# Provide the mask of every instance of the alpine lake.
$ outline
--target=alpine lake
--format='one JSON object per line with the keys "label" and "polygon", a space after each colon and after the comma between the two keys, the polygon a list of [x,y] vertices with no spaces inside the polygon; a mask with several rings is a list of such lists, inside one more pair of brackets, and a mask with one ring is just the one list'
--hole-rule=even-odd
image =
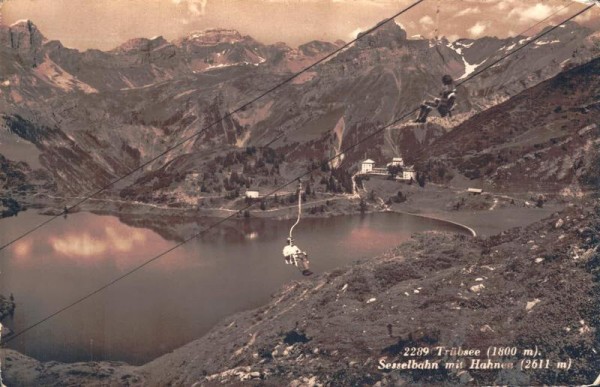
{"label": "alpine lake", "polygon": [[[7,346],[40,360],[68,362],[96,360],[124,361],[133,364],[142,364],[200,337],[226,316],[268,303],[271,295],[288,282],[305,279],[295,267],[284,264],[282,250],[294,219],[284,221],[258,218],[228,220],[204,236],[194,239],[82,302],[10,341]],[[14,295],[17,306],[14,318],[4,322],[17,333],[177,244],[176,235],[190,225],[139,219],[124,222],[117,217],[81,212],[59,219],[0,251],[0,294]],[[391,212],[303,219],[293,232],[296,245],[308,252],[314,276],[377,256],[409,239],[414,232],[433,230],[469,234],[468,230],[446,222]],[[48,218],[31,210],[0,220],[0,243],[4,244]],[[167,224],[170,231],[158,233]]]}

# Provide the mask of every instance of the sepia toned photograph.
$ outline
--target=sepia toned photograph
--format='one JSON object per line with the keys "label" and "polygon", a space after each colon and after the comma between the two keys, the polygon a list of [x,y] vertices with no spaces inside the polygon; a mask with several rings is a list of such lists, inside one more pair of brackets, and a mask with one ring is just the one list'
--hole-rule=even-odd
{"label": "sepia toned photograph", "polygon": [[288,386],[292,387],[407,386],[600,386],[600,0],[0,0],[0,386]]}

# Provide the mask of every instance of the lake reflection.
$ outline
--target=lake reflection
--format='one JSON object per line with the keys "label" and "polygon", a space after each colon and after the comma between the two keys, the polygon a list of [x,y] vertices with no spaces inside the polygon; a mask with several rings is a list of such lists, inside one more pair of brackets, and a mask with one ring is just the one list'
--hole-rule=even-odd
{"label": "lake reflection", "polygon": [[[203,237],[195,239],[152,263],[111,287],[10,342],[8,346],[41,360],[77,361],[84,360],[118,360],[141,364],[199,337],[225,316],[266,303],[271,295],[286,281],[303,279],[298,271],[284,264],[281,251],[293,220],[279,221],[252,218],[229,221]],[[149,229],[125,225],[117,217],[78,213],[55,222],[0,252],[0,294],[14,293],[17,303],[16,316],[10,325],[17,331],[37,321],[162,252],[175,244]],[[317,219],[304,219],[295,230],[295,239],[298,245],[309,252],[312,267],[316,274],[376,255],[406,240],[415,232],[434,229],[465,233],[462,229],[441,222],[391,213]],[[0,242],[6,242],[47,218],[28,211],[16,217],[0,220]],[[156,220],[138,220],[131,224],[158,228]],[[170,224],[174,229],[202,229],[202,225],[186,225]]]}

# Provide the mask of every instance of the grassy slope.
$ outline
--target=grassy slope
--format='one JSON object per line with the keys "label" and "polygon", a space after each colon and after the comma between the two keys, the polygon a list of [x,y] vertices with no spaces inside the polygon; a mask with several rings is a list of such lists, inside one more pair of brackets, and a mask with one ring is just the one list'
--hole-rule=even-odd
{"label": "grassy slope", "polygon": [[[500,187],[522,190],[526,187],[536,187],[542,190],[561,188],[569,184],[578,184],[589,187],[598,184],[598,141],[600,130],[596,123],[600,120],[600,79],[597,75],[600,71],[600,57],[588,63],[572,69],[525,91],[505,102],[476,115],[437,140],[422,157],[421,165],[441,163],[450,169],[454,168],[469,178],[485,177]],[[437,168],[430,168],[432,177],[440,179]]]}

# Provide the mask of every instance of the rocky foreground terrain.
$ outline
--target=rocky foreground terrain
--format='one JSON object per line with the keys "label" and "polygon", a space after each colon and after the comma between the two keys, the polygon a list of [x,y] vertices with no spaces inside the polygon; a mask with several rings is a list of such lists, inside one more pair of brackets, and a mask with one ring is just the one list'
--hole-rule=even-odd
{"label": "rocky foreground terrain", "polygon": [[[416,235],[413,240],[378,257],[286,286],[273,296],[272,301],[262,307],[227,318],[205,336],[141,367],[134,367],[115,362],[62,364],[55,362],[41,363],[10,350],[5,351],[5,375],[8,385],[206,385],[234,384],[244,381],[252,385],[423,385],[481,385],[485,384],[528,385],[553,384],[571,385],[592,383],[599,374],[600,326],[598,298],[600,294],[600,203],[589,201],[568,208],[528,227],[513,229],[489,238],[472,238],[432,232]],[[517,363],[526,356],[521,351],[538,347],[539,359],[548,359],[554,366],[543,370],[494,369],[379,370],[380,362],[406,362],[405,347],[439,347],[487,350],[488,346],[517,347],[519,354],[492,360]],[[434,356],[430,355],[415,360],[446,363],[458,359],[450,355]],[[555,369],[556,362],[569,360],[573,363],[569,370]],[[477,356],[464,356],[466,361]]]}

